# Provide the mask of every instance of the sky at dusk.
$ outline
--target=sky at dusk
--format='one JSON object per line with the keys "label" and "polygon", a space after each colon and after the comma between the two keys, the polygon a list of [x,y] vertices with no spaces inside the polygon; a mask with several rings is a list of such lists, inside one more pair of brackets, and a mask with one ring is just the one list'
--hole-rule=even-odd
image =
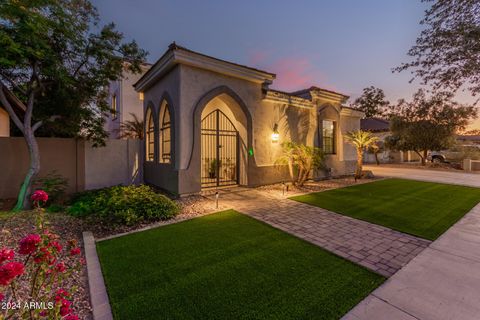
{"label": "sky at dusk", "polygon": [[[410,59],[406,54],[421,30],[420,22],[428,5],[418,0],[339,0],[295,1],[263,0],[225,1],[103,0],[92,0],[98,9],[103,23],[114,21],[128,39],[134,39],[149,52],[148,62],[155,62],[173,41],[190,49],[226,60],[259,68],[277,74],[277,78],[271,87],[279,90],[292,91],[314,85],[344,93],[354,98],[359,96],[364,88],[371,85],[384,89],[388,99],[395,102],[398,98],[409,98],[419,87],[418,82],[409,84],[410,72],[392,73],[391,69]],[[475,100],[467,93],[460,93],[457,98],[459,102],[471,102]],[[480,128],[480,120],[476,120],[475,127]]]}

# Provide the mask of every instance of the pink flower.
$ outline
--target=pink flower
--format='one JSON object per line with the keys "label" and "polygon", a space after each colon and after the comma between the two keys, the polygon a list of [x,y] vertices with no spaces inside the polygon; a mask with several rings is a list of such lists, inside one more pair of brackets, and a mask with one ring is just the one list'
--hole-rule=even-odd
{"label": "pink flower", "polygon": [[9,285],[14,278],[23,274],[25,270],[25,268],[23,264],[18,262],[10,262],[6,264],[1,266],[0,267],[0,285],[5,285],[3,286]]}
{"label": "pink flower", "polygon": [[72,248],[70,252],[70,256],[71,254],[72,256],[80,254],[81,252],[80,248],[76,247],[77,248]]}
{"label": "pink flower", "polygon": [[44,317],[46,317],[48,314],[49,313],[45,310],[41,311],[39,314],[39,316]]}
{"label": "pink flower", "polygon": [[31,200],[34,202],[44,202],[44,203],[48,201],[48,195],[45,191],[41,190],[36,190],[31,196]]}
{"label": "pink flower", "polygon": [[11,260],[14,258],[14,251],[10,249],[5,248],[0,250],[0,263],[3,263],[4,261]]}
{"label": "pink flower", "polygon": [[65,264],[62,262],[59,263],[55,266],[55,270],[58,272],[62,273],[65,272],[66,268]]}
{"label": "pink flower", "polygon": [[41,241],[41,237],[37,234],[31,234],[21,240],[20,242],[20,246],[19,253],[24,255],[33,253],[37,248],[38,245]]}

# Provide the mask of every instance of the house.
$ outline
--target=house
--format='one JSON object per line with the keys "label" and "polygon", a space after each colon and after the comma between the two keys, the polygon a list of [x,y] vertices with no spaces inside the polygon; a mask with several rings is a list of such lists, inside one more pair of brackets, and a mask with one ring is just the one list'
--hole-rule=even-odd
{"label": "house", "polygon": [[343,135],[349,131],[359,129],[363,113],[343,105],[348,98],[346,95],[317,87],[313,87],[292,93],[269,89],[275,78],[276,74],[208,56],[179,46],[173,43],[151,68],[134,84],[134,88],[143,99],[145,126],[145,149],[144,178],[145,182],[178,195],[197,193],[205,189],[236,185],[255,186],[290,180],[287,167],[276,165],[276,161],[282,153],[281,142],[290,141],[323,148],[329,170],[314,172],[314,178],[320,178],[326,175],[341,175],[354,173],[356,158],[355,149],[344,141]]}
{"label": "house", "polygon": [[[376,143],[380,147],[380,151],[377,155],[378,161],[381,163],[390,163],[413,162],[417,162],[421,160],[420,156],[413,151],[397,151],[387,150],[383,147],[385,138],[391,135],[390,130],[390,123],[388,120],[372,117],[374,118],[366,118],[362,119],[360,124],[361,130],[370,132],[380,140]],[[364,163],[376,163],[375,154],[371,152],[366,152],[364,158]]]}
{"label": "house", "polygon": [[[18,100],[12,92],[5,87],[2,87],[6,98],[12,107],[15,113],[22,119],[25,111],[25,107],[23,103]],[[10,117],[7,111],[4,106],[3,107],[0,102],[0,137],[10,137]]]}
{"label": "house", "polygon": [[139,120],[143,120],[143,101],[141,95],[136,92],[133,88],[133,84],[137,82],[140,78],[152,65],[145,63],[141,65],[141,72],[136,74],[129,71],[125,65],[122,78],[116,81],[112,81],[109,86],[109,102],[110,112],[105,119],[105,129],[108,133],[110,138],[115,139],[121,137],[121,124],[134,119],[135,114]]}

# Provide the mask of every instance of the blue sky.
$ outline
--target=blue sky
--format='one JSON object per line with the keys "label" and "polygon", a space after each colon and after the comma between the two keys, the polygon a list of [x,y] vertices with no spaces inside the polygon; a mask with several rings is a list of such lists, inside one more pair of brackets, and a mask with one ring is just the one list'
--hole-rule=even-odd
{"label": "blue sky", "polygon": [[[283,90],[290,91],[314,85],[342,92],[355,97],[361,94],[363,88],[372,85],[383,88],[391,102],[401,98],[410,98],[412,93],[419,87],[418,83],[408,83],[411,76],[408,72],[392,73],[392,68],[409,59],[406,54],[421,30],[419,23],[427,6],[419,0],[350,0],[284,1],[256,0],[232,1],[94,0],[103,22],[113,21],[128,39],[135,39],[141,47],[149,51],[149,62],[156,61],[172,41],[193,50],[227,60],[256,67],[277,73],[277,79],[272,87]],[[468,94],[459,94],[458,100],[464,102],[473,101]]]}

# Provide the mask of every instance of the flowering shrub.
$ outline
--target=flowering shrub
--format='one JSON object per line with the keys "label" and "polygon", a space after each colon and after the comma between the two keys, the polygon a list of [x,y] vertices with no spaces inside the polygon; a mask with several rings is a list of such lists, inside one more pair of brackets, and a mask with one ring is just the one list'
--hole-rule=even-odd
{"label": "flowering shrub", "polygon": [[66,211],[70,214],[76,216],[85,216],[94,214],[117,223],[131,225],[136,223],[163,220],[171,218],[178,214],[179,210],[178,206],[171,200],[165,196],[157,193],[148,186],[142,185],[140,186],[116,186],[82,193],[76,196],[72,201],[72,206]]}
{"label": "flowering shrub", "polygon": [[[48,194],[40,189],[32,194],[31,198],[36,208],[38,218],[36,227],[33,233],[26,236],[20,240],[17,250],[9,248],[0,248],[0,301],[4,307],[0,312],[0,319],[65,319],[74,320],[78,319],[72,308],[72,299],[76,288],[64,288],[65,280],[76,270],[80,270],[81,264],[79,256],[81,251],[74,239],[62,245],[57,235],[49,231],[45,226],[44,210],[42,206],[48,201]],[[25,281],[28,285],[28,290],[17,290],[18,281]]]}

